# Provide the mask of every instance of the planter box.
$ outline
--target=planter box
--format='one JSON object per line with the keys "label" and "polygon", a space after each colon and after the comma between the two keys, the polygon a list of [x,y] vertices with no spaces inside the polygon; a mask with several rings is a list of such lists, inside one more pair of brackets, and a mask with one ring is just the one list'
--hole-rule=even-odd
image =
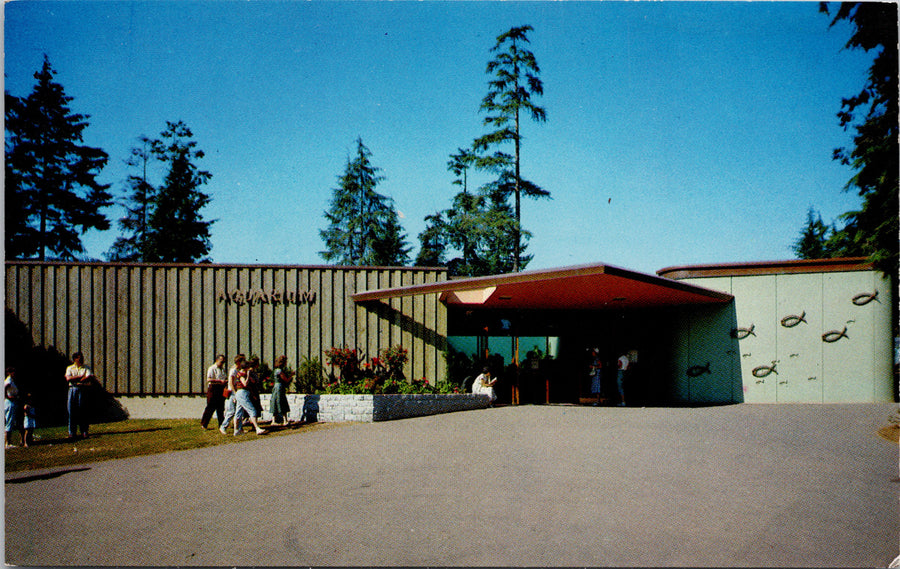
{"label": "planter box", "polygon": [[[344,422],[351,421],[368,422],[392,420],[466,410],[487,408],[491,402],[489,396],[481,394],[402,394],[380,395],[317,395],[287,394],[290,407],[289,419],[296,420],[327,422]],[[263,419],[272,419],[269,409],[270,394],[262,394],[261,399],[263,410]]]}

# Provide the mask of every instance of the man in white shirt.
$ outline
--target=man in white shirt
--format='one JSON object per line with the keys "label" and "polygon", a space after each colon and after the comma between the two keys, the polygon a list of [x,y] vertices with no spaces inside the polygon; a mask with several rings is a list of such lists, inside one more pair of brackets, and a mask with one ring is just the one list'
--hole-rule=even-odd
{"label": "man in white shirt", "polygon": [[[87,415],[87,403],[88,389],[94,377],[90,369],[84,365],[84,355],[80,352],[75,352],[72,356],[73,364],[66,369],[65,378],[69,387],[67,403],[69,440],[88,437],[88,431],[89,423]],[[79,438],[78,431],[79,427],[82,433]]]}
{"label": "man in white shirt", "polygon": [[629,357],[623,353],[617,361],[617,365],[618,369],[617,374],[617,385],[620,398],[619,406],[625,406],[626,404],[623,384],[626,373],[628,371],[630,364]]}
{"label": "man in white shirt", "polygon": [[206,396],[207,398],[207,403],[201,418],[201,425],[203,429],[207,429],[214,411],[221,427],[223,425],[225,400],[224,395],[227,380],[227,376],[224,366],[226,358],[225,355],[219,354],[216,358],[214,363],[208,368],[206,376],[207,386]]}

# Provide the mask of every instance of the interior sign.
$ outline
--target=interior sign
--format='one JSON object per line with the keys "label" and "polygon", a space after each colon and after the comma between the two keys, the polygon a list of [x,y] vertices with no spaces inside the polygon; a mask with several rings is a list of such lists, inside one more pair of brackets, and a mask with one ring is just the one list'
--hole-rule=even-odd
{"label": "interior sign", "polygon": [[230,291],[220,290],[217,296],[218,302],[233,303],[239,305],[247,304],[251,305],[258,304],[313,304],[316,300],[316,292],[311,290],[305,291],[291,291],[277,290],[273,289],[268,291],[261,289],[234,290]]}

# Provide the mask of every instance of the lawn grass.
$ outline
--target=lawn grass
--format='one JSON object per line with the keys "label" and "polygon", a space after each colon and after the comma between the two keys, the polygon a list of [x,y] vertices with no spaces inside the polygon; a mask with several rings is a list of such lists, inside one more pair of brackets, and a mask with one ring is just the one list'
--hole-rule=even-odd
{"label": "lawn grass", "polygon": [[[256,436],[251,427],[244,429],[245,435],[234,437],[231,432],[224,436],[218,431],[216,421],[212,422],[209,430],[201,429],[198,419],[134,419],[130,420],[90,425],[90,438],[73,442],[66,441],[68,435],[66,426],[35,429],[35,443],[26,449],[20,446],[5,450],[5,469],[7,473],[28,470],[52,468],[85,463],[242,442],[277,436],[296,435],[339,425],[334,423],[316,423],[283,427],[267,427],[269,434]],[[13,443],[20,444],[19,432],[14,432]]]}

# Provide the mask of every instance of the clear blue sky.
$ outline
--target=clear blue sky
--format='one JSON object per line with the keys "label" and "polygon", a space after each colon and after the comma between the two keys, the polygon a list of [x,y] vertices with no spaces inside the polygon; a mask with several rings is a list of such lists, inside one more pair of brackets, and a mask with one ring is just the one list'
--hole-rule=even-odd
{"label": "clear blue sky", "polygon": [[[107,150],[111,160],[100,178],[122,196],[127,154],[140,135],[157,136],[169,121],[184,120],[207,155],[198,165],[214,175],[205,190],[213,197],[203,216],[213,220],[211,259],[223,263],[321,264],[323,213],[359,135],[372,153],[372,161],[387,179],[377,189],[394,199],[415,255],[424,216],[447,207],[456,190],[446,166],[449,155],[486,132],[478,108],[487,88],[486,64],[497,35],[514,26],[532,25],[531,47],[541,68],[547,123],[524,122],[522,174],[551,192],[553,200],[523,202],[522,225],[532,232],[530,269],[603,262],[651,273],[668,265],[787,259],[812,204],[827,222],[860,204],[857,195],[840,191],[853,172],[830,159],[833,149],[850,141],[835,119],[842,98],[860,91],[872,56],[842,49],[851,31],[844,23],[832,28],[816,2],[463,2],[65,1],[16,0],[5,4],[5,88],[14,95],[27,96],[46,52],[77,112],[92,115],[84,142]],[[114,229],[85,235],[89,257],[101,258],[119,233]],[[123,213],[115,206],[106,212],[114,223]]]}

